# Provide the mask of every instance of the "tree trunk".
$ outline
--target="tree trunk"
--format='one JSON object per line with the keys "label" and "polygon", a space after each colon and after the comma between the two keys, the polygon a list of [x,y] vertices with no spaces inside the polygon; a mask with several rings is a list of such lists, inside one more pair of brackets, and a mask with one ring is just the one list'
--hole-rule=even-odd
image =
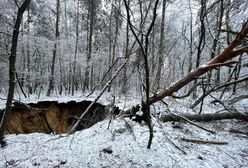
{"label": "tree trunk", "polygon": [[[220,37],[220,31],[217,30],[220,30],[222,26],[222,25],[224,10],[224,6],[223,8],[224,3],[223,0],[220,0],[220,4],[219,8],[218,12],[219,10],[219,16],[217,17],[217,21],[216,25],[217,29],[216,31],[217,31],[215,35],[213,42],[211,55],[211,59],[213,59],[216,54],[220,54],[216,51],[220,51],[216,49],[220,48],[218,46],[218,45]],[[217,85],[220,81],[220,69],[218,69],[216,73],[216,78],[215,82]],[[209,81],[211,80],[211,72],[210,74]]]}
{"label": "tree trunk", "polygon": [[[238,79],[240,75],[242,60],[242,55],[240,55],[239,58],[239,64],[237,65],[237,69],[234,74],[235,75],[234,78],[235,80],[239,80]],[[233,86],[233,93],[235,96],[237,89],[237,84],[236,82]]]}
{"label": "tree trunk", "polygon": [[79,0],[77,1],[76,18],[76,39],[75,50],[74,57],[73,66],[72,85],[72,96],[74,95],[74,91],[76,83],[75,79],[76,80],[75,74],[76,76],[76,69],[77,53],[78,49],[79,33]]}
{"label": "tree trunk", "polygon": [[[112,5],[111,9],[109,21],[109,37],[108,35],[109,39],[109,48],[108,52],[109,56],[108,60],[109,68],[109,70],[112,64],[112,60],[111,62],[112,56],[112,22],[113,16],[112,18],[113,14],[113,7]],[[111,79],[111,73],[109,73],[108,78],[109,79]],[[109,93],[110,89],[109,87],[107,91],[108,91]]]}
{"label": "tree trunk", "polygon": [[[130,59],[128,58],[130,53],[129,52],[129,26],[127,21],[126,28],[126,37],[125,52],[125,59]],[[127,93],[128,89],[127,74],[127,66],[124,67],[123,78],[123,86],[122,93],[125,94]],[[127,1],[127,2],[129,6],[130,0]]]}
{"label": "tree trunk", "polygon": [[[204,23],[206,11],[206,0],[201,0],[200,18],[200,22],[199,37],[199,42],[197,46],[197,53],[196,64],[195,68],[198,68],[200,64],[201,54],[205,45],[205,23]],[[197,90],[195,90],[195,92],[193,94],[193,98],[194,100],[197,96]],[[194,82],[194,85],[198,84],[197,83],[197,78]]]}
{"label": "tree trunk", "polygon": [[31,19],[30,15],[30,11],[29,7],[27,8],[28,14],[28,22],[27,33],[28,31],[27,40],[27,68],[28,72],[26,78],[27,78],[26,83],[27,81],[28,95],[31,94],[32,94],[32,89],[30,81],[30,74],[31,76],[30,72],[31,68],[30,70],[30,58],[31,60],[30,55],[30,38],[29,40],[30,32],[30,23]]}
{"label": "tree trunk", "polygon": [[189,120],[201,122],[202,121],[206,122],[209,121],[217,120],[232,119],[244,120],[248,121],[248,116],[247,114],[237,113],[223,112],[221,113],[217,113],[199,114],[192,114],[168,115],[164,115],[161,120],[164,122],[175,121],[179,121],[183,119],[179,116],[181,116],[188,119]]}
{"label": "tree trunk", "polygon": [[[22,66],[23,64],[22,68],[21,81],[21,85],[23,86],[27,85],[26,84],[27,79],[26,74],[25,72],[27,68],[26,61],[27,63],[25,52],[25,46],[22,46]],[[21,31],[24,32],[24,25],[22,25]],[[22,34],[22,38],[24,38],[24,34]]]}
{"label": "tree trunk", "polygon": [[159,47],[158,56],[159,54],[158,63],[157,62],[158,66],[157,72],[155,78],[154,91],[157,92],[160,88],[160,84],[161,72],[163,64],[164,58],[163,60],[164,56],[163,54],[164,50],[164,35],[165,19],[165,14],[166,0],[163,0],[162,14],[161,29],[160,36]]}
{"label": "tree trunk", "polygon": [[56,7],[56,25],[55,40],[53,53],[52,64],[51,69],[51,73],[49,81],[48,91],[47,92],[47,96],[50,96],[51,93],[54,89],[54,76],[55,68],[55,64],[57,53],[57,48],[59,37],[59,28],[60,12],[60,0],[55,1],[57,2]]}
{"label": "tree trunk", "polygon": [[12,101],[14,96],[15,85],[16,79],[16,71],[15,67],[16,59],[16,55],[18,40],[20,26],[22,19],[23,14],[24,12],[27,8],[28,7],[31,0],[25,0],[22,4],[18,10],[18,11],[14,28],[13,33],[12,39],[12,43],[10,55],[9,60],[9,87],[7,100],[6,104],[6,108],[4,112],[4,114],[1,120],[0,127],[0,140],[1,144],[3,144],[4,134],[5,129],[11,114],[12,105]]}
{"label": "tree trunk", "polygon": [[94,23],[94,19],[95,15],[94,10],[95,6],[94,5],[94,1],[90,1],[88,14],[88,22],[90,22],[89,26],[89,30],[87,28],[87,32],[88,30],[89,32],[87,48],[87,56],[86,65],[85,74],[84,89],[83,89],[84,91],[89,89],[90,79],[90,62],[92,54],[93,35]]}
{"label": "tree trunk", "polygon": [[191,4],[191,0],[189,2],[190,16],[190,34],[189,45],[190,49],[189,58],[189,65],[188,72],[189,74],[192,69],[192,66],[193,62],[192,64],[193,50],[193,16]]}

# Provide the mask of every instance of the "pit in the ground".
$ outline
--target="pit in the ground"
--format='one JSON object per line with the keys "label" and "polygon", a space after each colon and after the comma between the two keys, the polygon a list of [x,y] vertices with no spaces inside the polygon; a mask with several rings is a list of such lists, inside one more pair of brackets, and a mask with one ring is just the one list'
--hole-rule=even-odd
{"label": "pit in the ground", "polygon": [[[56,101],[41,101],[43,102],[25,104],[14,102],[12,110],[11,117],[6,129],[5,134],[10,134],[31,133],[35,132],[44,133],[67,133],[80,116],[92,102],[90,101],[84,101],[80,102],[72,101],[65,103],[59,103]],[[104,105],[97,103],[96,102],[91,109],[85,116],[76,130],[82,130],[90,127],[96,123],[105,119],[108,113]],[[3,109],[0,112],[0,120],[3,114]]]}

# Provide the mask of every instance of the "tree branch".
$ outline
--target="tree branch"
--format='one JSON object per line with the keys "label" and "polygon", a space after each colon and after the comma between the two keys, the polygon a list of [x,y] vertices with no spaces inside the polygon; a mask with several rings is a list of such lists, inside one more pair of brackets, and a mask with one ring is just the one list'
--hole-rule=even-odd
{"label": "tree branch", "polygon": [[224,145],[228,144],[228,142],[222,141],[211,141],[207,140],[195,139],[185,138],[181,138],[183,141],[195,143],[202,144],[211,144],[220,145]]}
{"label": "tree branch", "polygon": [[244,77],[240,79],[230,82],[226,82],[222,84],[216,86],[209,90],[203,95],[193,103],[190,107],[190,108],[194,108],[195,107],[207,96],[211,93],[220,89],[224,87],[232,85],[238,83],[245,81],[246,81],[248,80],[248,76]]}
{"label": "tree branch", "polygon": [[109,86],[110,87],[111,84],[115,78],[119,73],[126,65],[128,61],[128,59],[125,60],[125,61],[115,73],[111,79],[106,83],[104,87],[101,91],[99,95],[97,97],[87,108],[80,117],[77,122],[76,122],[68,133],[68,135],[73,134],[76,130],[78,126],[83,119],[86,114],[90,111],[93,106],[100,98],[106,90]]}
{"label": "tree branch", "polygon": [[12,37],[12,35],[8,33],[0,31],[0,34],[4,34],[10,37]]}
{"label": "tree branch", "polygon": [[[218,31],[230,33],[237,35],[241,35],[240,34],[239,32],[235,32],[231,30],[221,29],[218,30]],[[247,38],[248,38],[248,36],[244,36]]]}

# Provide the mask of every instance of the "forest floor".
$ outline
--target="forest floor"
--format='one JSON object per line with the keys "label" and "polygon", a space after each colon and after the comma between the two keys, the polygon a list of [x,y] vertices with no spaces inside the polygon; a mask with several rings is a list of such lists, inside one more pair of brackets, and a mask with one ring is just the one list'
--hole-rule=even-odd
{"label": "forest floor", "polygon": [[[21,168],[38,167],[63,167],[67,168],[82,167],[90,167],[94,168],[107,167],[133,168],[154,167],[160,168],[168,167],[181,168],[190,167],[205,168],[222,167],[226,168],[239,167],[248,167],[248,136],[229,132],[230,129],[238,129],[248,132],[248,123],[235,120],[226,120],[210,122],[202,122],[198,124],[216,132],[216,134],[212,134],[190,124],[181,122],[171,123],[173,122],[161,123],[156,119],[156,115],[159,116],[165,113],[167,108],[164,104],[156,103],[151,108],[154,114],[153,118],[154,130],[154,137],[151,149],[146,149],[149,133],[147,126],[143,124],[139,124],[127,118],[124,119],[119,117],[112,121],[108,130],[109,119],[99,122],[90,128],[75,133],[69,136],[63,135],[43,134],[39,133],[12,135],[6,135],[7,146],[0,149],[0,167],[17,167]],[[171,99],[165,100],[169,105],[171,112],[198,113],[199,107],[192,111],[189,106],[192,101],[188,99],[178,101]],[[27,99],[22,99],[23,102],[32,102],[44,100],[54,100],[64,102],[72,100],[76,100],[80,101],[88,99],[93,100],[95,96],[94,95],[89,98],[78,96],[73,97],[69,96],[40,97],[39,100],[34,97]],[[141,102],[134,94],[126,98],[116,97],[116,105],[124,109]],[[221,145],[192,143],[184,141],[183,138],[198,139],[209,141],[227,142],[227,144]],[[209,104],[210,100],[206,100],[203,107],[203,112],[215,112],[224,107]],[[247,99],[235,104],[235,108],[242,112],[247,109],[248,104]],[[111,104],[112,98],[110,95],[106,94],[101,98],[100,103],[105,104]],[[0,108],[4,107],[5,101],[0,100]],[[131,132],[127,127],[127,123],[132,127]]]}

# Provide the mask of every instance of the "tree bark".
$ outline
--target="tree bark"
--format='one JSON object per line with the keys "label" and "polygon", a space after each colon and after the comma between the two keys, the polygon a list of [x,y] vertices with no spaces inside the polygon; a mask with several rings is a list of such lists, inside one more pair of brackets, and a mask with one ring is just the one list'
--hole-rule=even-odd
{"label": "tree bark", "polygon": [[15,24],[13,32],[12,41],[11,51],[9,59],[9,87],[7,100],[6,104],[6,108],[4,112],[4,114],[1,120],[0,127],[0,139],[1,145],[4,138],[4,132],[9,119],[11,114],[12,105],[12,101],[14,96],[15,85],[16,81],[16,70],[15,66],[16,60],[16,56],[18,40],[20,25],[22,20],[23,14],[29,5],[31,0],[25,0],[20,7],[19,7]]}

